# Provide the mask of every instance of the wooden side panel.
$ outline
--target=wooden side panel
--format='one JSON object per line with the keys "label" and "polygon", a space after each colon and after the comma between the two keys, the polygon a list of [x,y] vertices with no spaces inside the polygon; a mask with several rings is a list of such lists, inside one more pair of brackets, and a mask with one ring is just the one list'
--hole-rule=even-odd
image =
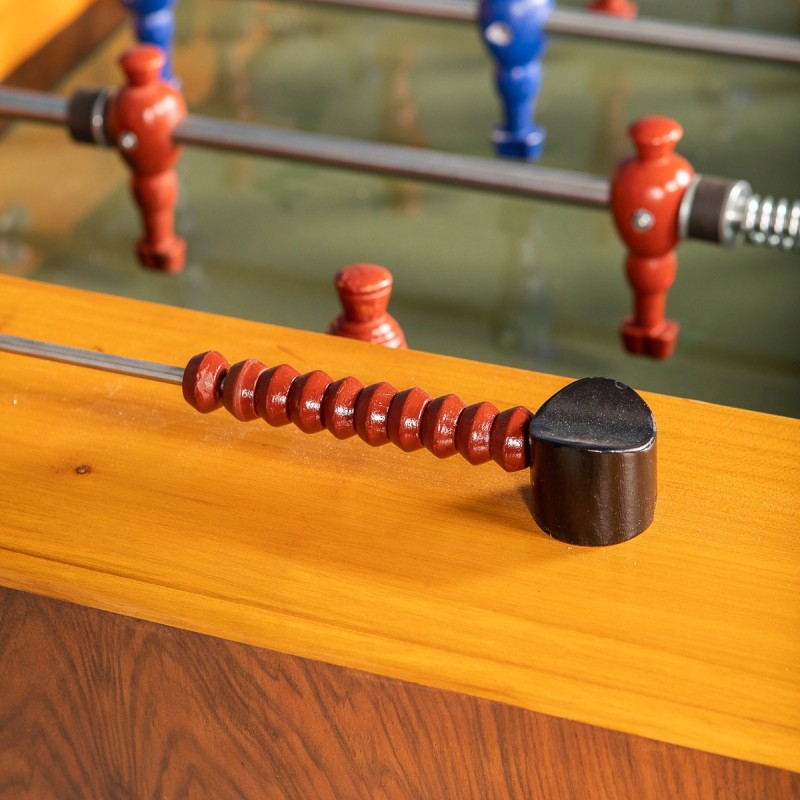
{"label": "wooden side panel", "polygon": [[800,775],[612,732],[450,692],[436,690],[0,588],[0,795],[4,798],[210,798],[452,798],[482,800],[494,798],[714,798],[800,798]]}
{"label": "wooden side panel", "polygon": [[4,20],[0,28],[0,80],[5,78],[82,14],[93,4],[93,0],[38,0],[34,2],[23,0],[0,0],[0,19]]}
{"label": "wooden side panel", "polygon": [[80,16],[54,35],[52,39],[40,43],[41,49],[33,53],[15,68],[4,80],[7,85],[39,90],[49,89],[64,78],[66,74],[123,23],[127,16],[120,0],[97,0],[88,6]]}

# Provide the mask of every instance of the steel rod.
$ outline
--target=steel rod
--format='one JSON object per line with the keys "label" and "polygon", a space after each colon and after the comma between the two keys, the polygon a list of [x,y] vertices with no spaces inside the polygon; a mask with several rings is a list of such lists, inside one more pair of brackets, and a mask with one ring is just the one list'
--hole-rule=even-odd
{"label": "steel rod", "polygon": [[596,13],[557,9],[552,12],[544,28],[549,32],[634,45],[642,45],[722,56],[738,57],[800,66],[800,38],[705,26],[666,22],[652,19],[625,19]]}
{"label": "steel rod", "polygon": [[49,93],[12,88],[0,87],[0,117],[5,117],[52,124],[63,125],[67,124],[67,115],[68,99]]}
{"label": "steel rod", "polygon": [[475,23],[477,18],[476,7],[474,3],[461,0],[300,0],[301,3],[339,8],[373,11],[445,21],[451,21]]}
{"label": "steel rod", "polygon": [[257,124],[217,120],[189,114],[174,130],[173,139],[177,143],[305,162],[482,190],[597,207],[608,207],[610,188],[608,179],[583,173],[419,149],[405,146],[382,144],[316,134],[284,130]]}
{"label": "steel rod", "polygon": [[[800,39],[769,34],[667,22],[650,19],[624,19],[608,15],[569,9],[554,9],[545,24],[545,31],[549,33],[634,45],[641,45],[723,56],[739,57],[800,66]],[[299,0],[314,5],[376,11],[440,20],[475,23],[477,18],[475,3],[458,0]]]}
{"label": "steel rod", "polygon": [[[368,142],[319,134],[291,131],[258,124],[213,119],[189,114],[174,130],[173,138],[176,143],[304,162],[501,193],[604,208],[609,204],[610,188],[608,180],[598,176],[525,164],[425,150],[404,146]],[[42,108],[66,108],[67,101],[48,94],[0,87],[0,115],[31,121],[43,121]],[[45,121],[65,123],[66,113],[63,120],[53,114]]]}
{"label": "steel rod", "polygon": [[4,334],[0,334],[0,350],[32,357],[121,374],[167,383],[181,385],[185,368],[82,349]]}

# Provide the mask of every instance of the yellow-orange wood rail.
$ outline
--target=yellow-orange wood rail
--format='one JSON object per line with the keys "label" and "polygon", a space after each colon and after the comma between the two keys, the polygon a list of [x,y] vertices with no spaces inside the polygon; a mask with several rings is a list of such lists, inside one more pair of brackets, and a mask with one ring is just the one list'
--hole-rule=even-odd
{"label": "yellow-orange wood rail", "polygon": [[[653,527],[628,544],[602,549],[569,548],[538,531],[527,508],[527,475],[383,448],[235,420],[224,412],[202,417],[185,404],[175,387],[0,353],[0,585],[413,682],[506,702],[519,707],[800,772],[800,421],[647,394],[659,426],[659,502]],[[0,280],[0,332],[176,364],[212,346],[234,361],[248,357],[346,376],[459,394],[466,402],[488,399],[501,408],[520,403],[535,409],[567,381],[558,378],[413,352],[398,352],[319,335],[4,278]]]}
{"label": "yellow-orange wood rail", "polygon": [[27,58],[44,46],[48,41],[89,7],[96,0],[38,0],[31,2],[24,0],[0,0],[0,80],[9,74]]}

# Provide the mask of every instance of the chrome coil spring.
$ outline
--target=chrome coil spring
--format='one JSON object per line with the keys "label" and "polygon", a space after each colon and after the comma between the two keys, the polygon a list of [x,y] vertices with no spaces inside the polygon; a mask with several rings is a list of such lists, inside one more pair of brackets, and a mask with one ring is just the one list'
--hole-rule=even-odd
{"label": "chrome coil spring", "polygon": [[791,202],[784,198],[776,200],[770,196],[763,197],[757,194],[752,194],[747,199],[740,230],[751,244],[783,249],[787,251],[800,250],[800,201]]}

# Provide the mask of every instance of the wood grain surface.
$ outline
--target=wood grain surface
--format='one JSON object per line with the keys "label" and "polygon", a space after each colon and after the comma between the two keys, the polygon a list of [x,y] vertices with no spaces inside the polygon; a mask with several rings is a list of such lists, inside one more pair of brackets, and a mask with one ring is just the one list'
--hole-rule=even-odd
{"label": "wood grain surface", "polygon": [[[103,0],[68,2],[60,0],[57,5],[64,16],[48,14],[41,3],[14,3],[15,7],[6,11],[0,10],[6,35],[15,34],[14,43],[17,47],[25,45],[25,57],[21,58],[12,47],[0,51],[0,75],[5,85],[37,90],[48,90],[64,78],[71,68],[83,59],[126,20],[126,12],[119,0]],[[37,16],[33,30],[28,32],[34,40],[31,46],[18,34],[32,20],[27,16],[34,8]],[[61,22],[65,27],[54,27]],[[0,9],[4,3],[0,0]]]}
{"label": "wood grain surface", "polygon": [[735,798],[746,800],[800,797],[800,775],[570,722],[455,693],[437,690],[221,640],[13,591],[0,590],[0,797],[69,800],[73,798],[273,798],[282,800],[452,798],[460,800],[570,800],[589,797],[594,800]]}
{"label": "wood grain surface", "polygon": [[[771,766],[800,771],[800,581],[797,495],[800,423],[790,420],[647,394],[659,426],[659,502],[653,527],[628,544],[595,550],[564,546],[540,533],[529,514],[527,476],[390,448],[370,449],[361,442],[237,422],[222,411],[205,418],[185,405],[175,387],[2,354],[0,363],[0,584],[270,649]],[[373,381],[388,380],[400,389],[419,384],[434,395],[455,392],[469,403],[488,399],[500,408],[521,404],[536,410],[565,380],[413,352],[401,353],[328,337],[3,278],[0,282],[0,331],[177,364],[212,346],[233,360],[249,357]]]}
{"label": "wood grain surface", "polygon": [[90,7],[95,0],[38,0],[34,3],[23,0],[0,0],[0,19],[4,20],[0,28],[0,80],[6,77]]}

